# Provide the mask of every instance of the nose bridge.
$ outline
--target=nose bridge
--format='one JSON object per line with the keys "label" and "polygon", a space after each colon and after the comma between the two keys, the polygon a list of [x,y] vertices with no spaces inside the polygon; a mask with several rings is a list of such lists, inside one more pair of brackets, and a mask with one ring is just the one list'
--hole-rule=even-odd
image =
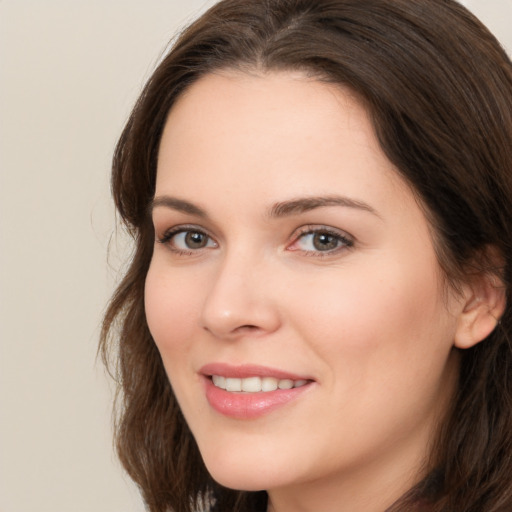
{"label": "nose bridge", "polygon": [[261,334],[274,331],[279,326],[279,317],[276,305],[272,299],[269,286],[271,270],[268,260],[249,248],[237,247],[227,251],[219,261],[212,277],[202,310],[202,319],[203,327],[208,331],[218,337],[235,337],[243,333]]}

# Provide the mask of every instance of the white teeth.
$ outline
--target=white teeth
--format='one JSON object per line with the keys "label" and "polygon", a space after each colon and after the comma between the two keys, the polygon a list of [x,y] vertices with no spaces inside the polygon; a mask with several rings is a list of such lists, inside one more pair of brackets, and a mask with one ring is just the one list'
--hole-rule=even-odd
{"label": "white teeth", "polygon": [[249,393],[274,391],[278,389],[286,390],[303,386],[307,384],[308,380],[298,380],[294,381],[290,379],[282,379],[280,380],[273,377],[259,377],[237,378],[232,378],[216,375],[212,375],[212,383],[217,387],[232,392],[249,392]]}
{"label": "white teeth", "polygon": [[257,392],[261,391],[261,378],[259,377],[253,377],[249,378],[246,378],[241,380],[241,387],[242,391],[247,392]]}
{"label": "white teeth", "polygon": [[226,389],[225,377],[216,375],[213,375],[212,378],[213,382],[215,386],[224,389]]}
{"label": "white teeth", "polygon": [[280,380],[278,384],[279,389],[289,389],[293,388],[294,383],[292,380],[288,379],[282,379],[284,380]]}
{"label": "white teeth", "polygon": [[242,379],[236,378],[226,378],[225,380],[226,388],[224,388],[228,391],[234,391],[232,392],[242,391]]}
{"label": "white teeth", "polygon": [[273,391],[277,389],[278,389],[278,379],[271,377],[263,377],[262,382],[261,391],[265,392],[269,391]]}

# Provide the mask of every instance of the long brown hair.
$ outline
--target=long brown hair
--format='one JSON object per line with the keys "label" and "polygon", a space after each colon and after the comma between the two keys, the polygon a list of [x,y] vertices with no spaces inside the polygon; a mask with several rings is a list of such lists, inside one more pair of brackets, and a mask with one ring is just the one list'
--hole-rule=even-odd
{"label": "long brown hair", "polygon": [[112,299],[105,316],[100,347],[120,385],[116,429],[117,451],[128,473],[139,486],[150,512],[191,512],[212,503],[210,510],[231,511],[266,510],[266,494],[228,490],[215,483],[204,467],[199,451],[175,400],[159,354],[149,332],[144,313],[144,282],[152,255],[154,232],[146,209],[154,195],[157,153],[166,118],[178,96],[201,76],[222,68],[272,70],[302,70],[319,79],[346,86],[355,92],[369,111],[382,149],[420,199],[431,222],[439,261],[452,285],[465,276],[490,246],[503,257],[503,268],[481,268],[477,271],[497,272],[506,289],[507,307],[498,327],[486,340],[462,352],[460,378],[455,401],[433,444],[428,476],[391,508],[397,511],[417,510],[420,505],[430,512],[510,512],[512,508],[512,306],[510,281],[512,264],[512,64],[498,42],[479,21],[454,0],[223,0],[184,31],[146,85],[119,140],[113,160],[112,191],[118,212],[134,239],[135,249],[130,266]]}

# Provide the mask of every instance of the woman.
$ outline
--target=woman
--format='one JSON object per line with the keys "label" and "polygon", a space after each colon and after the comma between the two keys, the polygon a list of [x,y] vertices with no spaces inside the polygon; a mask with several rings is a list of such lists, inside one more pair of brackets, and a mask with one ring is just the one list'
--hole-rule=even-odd
{"label": "woman", "polygon": [[102,341],[103,356],[110,354],[109,336],[119,331],[117,360],[122,396],[117,432],[118,451],[125,468],[140,487],[150,511],[398,511],[503,512],[512,510],[512,366],[510,294],[512,191],[512,65],[490,33],[461,6],[450,0],[223,0],[187,29],[154,73],[136,105],[115,151],[112,184],[117,208],[136,242],[133,260],[106,313]]}

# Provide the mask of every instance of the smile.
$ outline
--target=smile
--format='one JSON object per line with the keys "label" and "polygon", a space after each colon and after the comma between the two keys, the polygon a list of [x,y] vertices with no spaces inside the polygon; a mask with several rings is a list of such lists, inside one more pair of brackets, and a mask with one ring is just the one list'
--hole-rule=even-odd
{"label": "smile", "polygon": [[220,375],[212,375],[211,379],[215,387],[231,392],[242,392],[251,393],[270,392],[278,390],[288,390],[294,388],[298,388],[305,385],[309,382],[304,379],[297,380],[287,379],[278,379],[274,377],[260,377],[256,376],[244,378],[225,377]]}
{"label": "smile", "polygon": [[294,373],[276,368],[251,364],[233,365],[220,363],[208,363],[199,370],[204,384],[205,396],[209,404],[214,411],[226,417],[239,420],[248,420],[260,418],[300,400],[300,398],[309,395],[317,386],[316,380],[308,375]]}

